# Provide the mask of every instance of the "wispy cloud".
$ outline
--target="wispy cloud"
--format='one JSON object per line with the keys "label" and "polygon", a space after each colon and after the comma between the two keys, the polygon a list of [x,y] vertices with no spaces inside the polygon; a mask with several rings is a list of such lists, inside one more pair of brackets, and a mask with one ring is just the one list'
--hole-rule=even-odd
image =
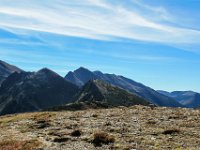
{"label": "wispy cloud", "polygon": [[[0,26],[12,30],[12,28],[25,29],[44,32],[48,32],[58,34],[95,39],[104,40],[113,40],[117,38],[126,38],[136,40],[148,41],[153,42],[157,42],[179,47],[184,43],[186,48],[189,46],[192,47],[199,47],[200,39],[200,31],[187,28],[183,28],[163,23],[163,20],[173,21],[176,16],[172,16],[164,7],[153,7],[143,3],[142,1],[134,0],[126,1],[130,3],[131,7],[122,3],[122,1],[116,1],[113,3],[106,0],[58,0],[53,3],[48,0],[41,1],[39,0],[15,0],[14,5],[12,0],[0,0]],[[156,21],[151,15],[158,17]],[[137,11],[141,9],[146,11]]]}
{"label": "wispy cloud", "polygon": [[[152,20],[156,20],[160,21],[158,20],[172,21],[172,22],[176,20],[175,17],[176,16],[171,15],[164,7],[160,6],[151,6],[146,4],[140,0],[132,0],[131,2],[136,5],[139,6],[139,11],[140,9],[139,13],[140,12],[145,16],[151,17]],[[144,12],[145,10],[145,14]]]}

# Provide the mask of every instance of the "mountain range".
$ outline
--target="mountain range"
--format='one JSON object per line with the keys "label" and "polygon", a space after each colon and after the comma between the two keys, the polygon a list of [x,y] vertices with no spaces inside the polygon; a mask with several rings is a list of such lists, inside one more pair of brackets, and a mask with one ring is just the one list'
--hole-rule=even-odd
{"label": "mountain range", "polygon": [[172,98],[176,100],[184,106],[186,107],[193,108],[200,108],[200,94],[196,92],[190,91],[176,91],[172,92],[162,91],[161,90],[157,92],[161,93],[162,93],[162,94]]}
{"label": "mountain range", "polygon": [[72,72],[71,70],[65,77],[66,80],[80,87],[81,87],[87,82],[90,80],[98,79],[113,85],[121,88],[130,92],[131,93],[147,100],[150,102],[159,106],[178,107],[182,107],[182,105],[178,102],[172,98],[162,94],[140,83],[134,81],[125,77],[116,75],[114,74],[105,74],[99,71],[95,71],[93,72],[85,68],[81,67],[80,68]]}
{"label": "mountain range", "polygon": [[62,106],[66,104],[79,103],[84,104],[91,104],[96,103],[98,107],[104,106],[108,107],[121,106],[129,106],[138,104],[143,105],[150,105],[150,103],[144,99],[139,97],[124,90],[99,80],[90,80],[81,88],[70,82],[65,79],[56,73],[47,68],[44,68],[36,72],[26,72],[19,69],[2,61],[2,64],[6,64],[2,70],[1,69],[1,74],[5,74],[4,79],[0,87],[0,115],[16,113],[28,112],[44,110],[49,108],[58,106]]}
{"label": "mountain range", "polygon": [[151,105],[171,107],[188,107],[197,108],[200,106],[199,101],[199,94],[194,92],[176,92],[170,93],[163,91],[157,91],[140,83],[119,75],[103,73],[99,71],[91,71],[85,68],[81,67],[77,70],[68,72],[64,78],[48,68],[44,68],[36,72],[26,72],[19,68],[2,61],[0,61],[0,73],[1,77],[0,92],[0,115],[25,112],[38,111],[55,107],[64,106],[68,109],[73,106],[73,108],[82,107],[110,107],[140,105]]}

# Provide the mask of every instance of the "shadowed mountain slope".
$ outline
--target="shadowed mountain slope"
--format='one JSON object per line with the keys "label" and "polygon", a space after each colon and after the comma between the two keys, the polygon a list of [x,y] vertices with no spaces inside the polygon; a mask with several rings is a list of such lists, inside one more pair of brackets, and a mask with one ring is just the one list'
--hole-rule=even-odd
{"label": "shadowed mountain slope", "polygon": [[112,106],[123,106],[140,105],[149,105],[150,103],[143,99],[124,90],[110,84],[104,82],[100,80],[91,80],[84,85],[82,89],[79,93],[77,97],[77,101],[80,102],[99,102]]}
{"label": "shadowed mountain slope", "polygon": [[53,111],[70,110],[74,111],[79,110],[91,109],[108,108],[116,107],[121,106],[130,106],[137,105],[152,106],[154,105],[150,103],[142,98],[139,97],[127,91],[112,85],[101,80],[90,80],[83,86],[75,97],[76,101],[73,103],[65,104],[67,105],[55,106],[44,110]]}
{"label": "shadowed mountain slope", "polygon": [[74,98],[73,100],[74,95],[78,92],[78,87],[73,84],[68,82],[63,78],[54,72],[48,69],[45,68],[37,72],[25,72],[17,73],[17,72],[12,74],[3,82],[1,87],[0,90],[0,115],[14,113],[27,112],[32,111],[36,111],[57,105],[61,105],[66,103],[73,102]]}

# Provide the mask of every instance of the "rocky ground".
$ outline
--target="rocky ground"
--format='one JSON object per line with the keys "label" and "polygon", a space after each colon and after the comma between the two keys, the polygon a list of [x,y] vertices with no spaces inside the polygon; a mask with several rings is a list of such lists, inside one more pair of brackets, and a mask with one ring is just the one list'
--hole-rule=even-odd
{"label": "rocky ground", "polygon": [[129,150],[129,149],[146,150],[156,149],[169,150],[173,149],[178,150],[186,149],[191,150],[196,150],[200,149],[200,111],[196,110],[179,108],[153,108],[142,106],[134,106],[127,108],[123,107],[110,109],[92,109],[81,111],[44,112],[36,113],[30,113],[15,115],[9,115],[0,117],[0,150],[29,150],[33,149],[42,150],[96,150],[120,149]]}

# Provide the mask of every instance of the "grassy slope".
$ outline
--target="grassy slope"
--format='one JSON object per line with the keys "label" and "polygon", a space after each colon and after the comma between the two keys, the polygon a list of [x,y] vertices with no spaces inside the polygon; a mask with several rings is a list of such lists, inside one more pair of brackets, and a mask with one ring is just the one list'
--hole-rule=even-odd
{"label": "grassy slope", "polygon": [[104,150],[112,148],[115,149],[167,149],[174,149],[179,150],[183,149],[194,150],[199,149],[200,141],[200,121],[199,119],[200,111],[198,110],[176,108],[153,108],[142,106],[134,106],[128,108],[124,107],[109,109],[92,109],[80,111],[46,112],[32,113],[4,116],[0,117],[0,150],[5,149],[24,149],[22,148],[32,149],[38,147],[49,149],[73,149],[82,150],[83,147],[92,150]]}

